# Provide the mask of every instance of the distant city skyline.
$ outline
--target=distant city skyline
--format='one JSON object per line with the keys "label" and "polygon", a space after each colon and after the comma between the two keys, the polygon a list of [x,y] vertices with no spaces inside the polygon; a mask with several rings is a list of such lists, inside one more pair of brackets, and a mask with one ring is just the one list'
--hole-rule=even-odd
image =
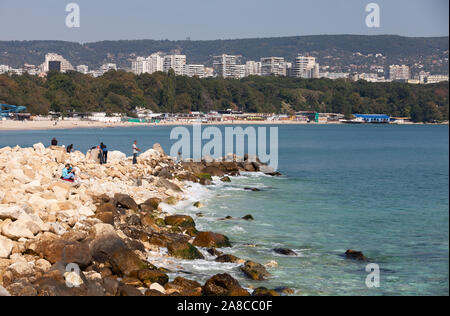
{"label": "distant city skyline", "polygon": [[[234,0],[221,1],[215,0],[171,0],[170,2],[137,0],[124,1],[98,0],[94,1],[82,0],[45,0],[35,1],[13,0],[0,0],[0,40],[60,40],[84,43],[105,40],[161,39],[178,40],[205,40],[297,36],[327,34],[355,34],[370,35],[391,34],[414,37],[448,36],[448,19],[449,2],[445,0],[318,0],[314,2],[295,0],[246,0],[242,1]],[[67,4],[74,2],[80,6],[80,28],[69,28],[64,24],[68,14],[65,10]],[[368,28],[365,23],[368,14],[365,10],[367,4],[373,2],[380,6],[380,28]]]}

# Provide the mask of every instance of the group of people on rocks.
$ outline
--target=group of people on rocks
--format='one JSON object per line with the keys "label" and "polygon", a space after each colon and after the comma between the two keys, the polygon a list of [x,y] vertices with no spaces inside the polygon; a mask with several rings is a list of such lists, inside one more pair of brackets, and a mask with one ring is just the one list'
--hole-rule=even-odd
{"label": "group of people on rocks", "polygon": [[[107,164],[108,156],[108,149],[106,145],[101,141],[100,145],[92,147],[91,149],[98,149],[99,151],[98,158],[101,164]],[[66,164],[64,169],[62,170],[62,174],[61,179],[67,181],[74,182],[76,174],[75,173],[74,167],[69,164]],[[137,141],[135,140],[132,145],[132,150],[133,156],[132,163],[137,165],[137,157],[141,149],[137,147]],[[67,145],[66,152],[70,154],[73,150],[74,144]],[[51,146],[58,146],[58,141],[55,137],[51,141]]]}

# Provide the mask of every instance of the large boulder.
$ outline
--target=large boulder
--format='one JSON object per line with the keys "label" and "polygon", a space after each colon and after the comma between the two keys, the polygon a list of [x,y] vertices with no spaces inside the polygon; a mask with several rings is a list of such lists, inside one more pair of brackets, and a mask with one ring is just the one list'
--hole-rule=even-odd
{"label": "large boulder", "polygon": [[167,190],[171,190],[175,192],[182,192],[181,188],[177,185],[170,181],[166,179],[160,178],[157,185],[160,187],[163,187],[167,189]]}
{"label": "large boulder", "polygon": [[95,260],[102,262],[108,260],[110,256],[114,253],[119,251],[123,251],[127,250],[126,244],[117,234],[113,226],[107,224],[101,223],[103,224],[96,224],[93,229],[91,235],[91,241],[89,245],[91,253]]}
{"label": "large boulder", "polygon": [[209,296],[251,296],[248,292],[240,286],[239,282],[229,275],[230,274],[218,274],[214,276],[207,280],[204,286],[202,287],[204,295]]}
{"label": "large boulder", "polygon": [[258,263],[251,261],[246,261],[245,263],[240,269],[246,276],[253,280],[257,280],[259,281],[264,280],[271,275],[268,273],[264,266]]}
{"label": "large boulder", "polygon": [[139,205],[140,210],[146,212],[151,212],[158,209],[159,204],[161,203],[161,199],[157,198],[149,198],[151,199],[147,199],[146,201]]}
{"label": "large boulder", "polygon": [[132,197],[126,194],[122,194],[118,193],[114,195],[115,202],[117,206],[127,209],[133,210],[134,211],[138,211],[139,209],[139,207]]}
{"label": "large boulder", "polygon": [[17,220],[21,215],[25,213],[25,212],[21,207],[17,206],[12,206],[0,205],[0,220],[10,219],[13,220]]}
{"label": "large boulder", "polygon": [[37,243],[34,247],[33,252],[34,252],[45,259],[52,264],[60,262],[67,263],[73,263],[77,264],[82,268],[86,267],[90,265],[93,259],[88,245],[87,243],[74,241],[69,242],[62,239],[58,239],[54,240],[50,239],[46,239]]}
{"label": "large boulder", "polygon": [[23,221],[17,221],[13,222],[9,219],[2,223],[1,229],[1,233],[5,236],[9,238],[14,240],[18,240],[22,238],[32,239],[34,236],[33,232],[31,231]]}
{"label": "large boulder", "polygon": [[162,147],[159,143],[156,143],[154,144],[152,149],[159,153],[161,156],[165,156],[165,153]]}
{"label": "large boulder", "polygon": [[180,239],[169,243],[167,246],[168,251],[171,256],[182,259],[204,259],[204,257],[198,249],[185,240]]}
{"label": "large boulder", "polygon": [[118,163],[122,161],[125,161],[127,158],[125,154],[119,151],[109,151],[108,154],[108,163]]}
{"label": "large boulder", "polygon": [[9,257],[14,246],[14,242],[9,239],[0,235],[0,259],[6,259]]}
{"label": "large boulder", "polygon": [[138,278],[138,279],[146,284],[150,285],[154,283],[158,283],[164,286],[169,281],[169,277],[165,273],[158,270],[140,270],[132,276],[134,276]]}
{"label": "large boulder", "polygon": [[173,281],[166,284],[165,283],[164,289],[165,287],[166,292],[174,292],[178,293],[183,296],[201,296],[202,292],[202,288],[201,284],[196,281],[186,279],[182,277],[176,277]]}
{"label": "large boulder", "polygon": [[195,246],[209,248],[216,248],[231,247],[231,244],[228,238],[224,235],[212,232],[199,232],[194,240],[193,245]]}
{"label": "large boulder", "polygon": [[195,223],[192,217],[184,215],[171,215],[173,216],[169,216],[165,217],[165,223],[166,225],[182,227],[186,228],[191,227],[195,227]]}
{"label": "large boulder", "polygon": [[121,276],[130,276],[134,273],[136,273],[141,270],[147,270],[150,266],[149,264],[141,260],[133,251],[129,250],[124,250],[126,251],[120,250],[122,251],[117,251],[112,254],[109,261],[112,266],[114,273]]}

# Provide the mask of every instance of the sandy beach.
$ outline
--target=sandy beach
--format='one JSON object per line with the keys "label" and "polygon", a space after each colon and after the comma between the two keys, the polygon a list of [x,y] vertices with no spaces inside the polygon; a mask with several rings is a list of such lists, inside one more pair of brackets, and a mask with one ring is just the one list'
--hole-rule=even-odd
{"label": "sandy beach", "polygon": [[[187,125],[191,125],[194,123],[184,121],[153,123],[134,123],[130,122],[110,123],[91,121],[59,121],[55,126],[55,121],[12,121],[9,120],[5,121],[0,121],[0,131],[15,130],[40,130],[63,129],[86,128],[109,128],[126,127],[149,126],[166,126]],[[236,120],[234,121],[214,122],[202,123],[202,125],[264,125],[299,124],[318,124],[316,123],[309,123],[298,121],[254,121]],[[340,124],[338,123],[326,123],[329,124]]]}

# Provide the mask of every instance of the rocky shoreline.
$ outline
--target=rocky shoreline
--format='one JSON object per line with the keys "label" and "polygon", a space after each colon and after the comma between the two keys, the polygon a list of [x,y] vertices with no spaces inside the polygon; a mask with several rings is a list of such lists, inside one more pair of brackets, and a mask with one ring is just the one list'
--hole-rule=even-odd
{"label": "rocky shoreline", "polygon": [[[275,176],[279,174],[257,160],[245,156],[242,162],[231,159],[217,161],[207,156],[202,162],[178,162],[166,155],[160,145],[155,144],[153,148],[140,155],[137,165],[132,165],[131,159],[119,152],[110,152],[108,165],[99,165],[95,150],[86,154],[79,152],[68,154],[63,147],[45,147],[41,144],[35,144],[32,148],[8,147],[0,149],[0,296],[69,296],[73,295],[118,296],[200,296],[204,295],[233,296],[268,296],[292,294],[291,290],[282,288],[275,290],[260,287],[250,291],[242,287],[237,280],[225,273],[211,276],[203,285],[196,281],[180,277],[170,280],[168,274],[177,272],[151,263],[152,256],[189,260],[204,259],[201,250],[206,250],[220,263],[239,263],[238,269],[250,280],[264,280],[270,276],[265,266],[224,253],[231,244],[227,236],[214,232],[198,231],[191,216],[167,213],[167,207],[185,199],[188,192],[186,183],[193,182],[208,186],[212,184],[212,177],[218,177],[225,182],[231,181],[230,176],[239,175],[241,171],[260,172]],[[73,184],[58,179],[66,162],[76,166],[79,181]],[[247,215],[243,220],[252,220],[252,215]],[[202,205],[200,201],[194,204],[199,209]],[[283,251],[288,255],[295,255],[287,250]]]}

